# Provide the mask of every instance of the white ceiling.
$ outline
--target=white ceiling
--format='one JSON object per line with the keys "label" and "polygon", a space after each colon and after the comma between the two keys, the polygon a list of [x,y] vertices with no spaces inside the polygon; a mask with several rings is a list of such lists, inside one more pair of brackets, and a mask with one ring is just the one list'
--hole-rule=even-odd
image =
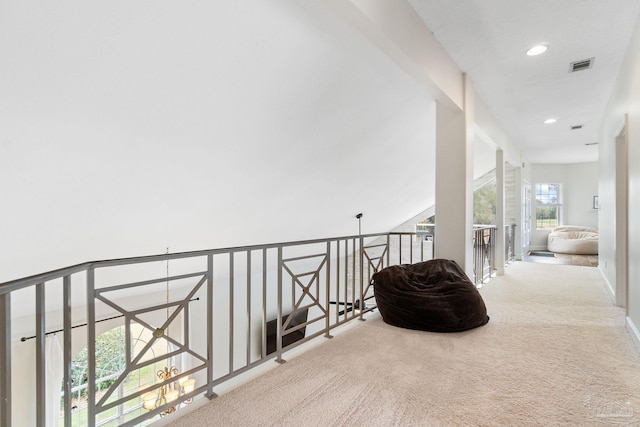
{"label": "white ceiling", "polygon": [[[533,163],[568,163],[598,161],[598,145],[584,145],[597,142],[599,125],[640,11],[640,0],[409,0],[412,5],[461,70],[469,75],[479,95],[525,153],[527,160]],[[592,69],[569,73],[570,62],[596,57]],[[530,57],[525,54],[526,50],[539,43],[548,44],[549,50],[541,56]],[[548,125],[543,124],[547,118],[556,118],[558,122]],[[570,130],[573,125],[584,125],[581,130]]]}

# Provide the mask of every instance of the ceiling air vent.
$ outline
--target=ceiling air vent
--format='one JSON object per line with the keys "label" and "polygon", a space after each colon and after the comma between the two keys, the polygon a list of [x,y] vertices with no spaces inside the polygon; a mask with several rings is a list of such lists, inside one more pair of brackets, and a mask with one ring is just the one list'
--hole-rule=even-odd
{"label": "ceiling air vent", "polygon": [[583,128],[583,125],[574,125],[569,128],[572,130],[578,130]]}
{"label": "ceiling air vent", "polygon": [[598,142],[594,142],[590,143],[585,143],[586,146],[589,146],[598,145]]}
{"label": "ceiling air vent", "polygon": [[590,58],[585,60],[577,61],[570,63],[570,71],[568,72],[574,72],[588,69],[593,67],[593,62],[594,64],[595,57]]}

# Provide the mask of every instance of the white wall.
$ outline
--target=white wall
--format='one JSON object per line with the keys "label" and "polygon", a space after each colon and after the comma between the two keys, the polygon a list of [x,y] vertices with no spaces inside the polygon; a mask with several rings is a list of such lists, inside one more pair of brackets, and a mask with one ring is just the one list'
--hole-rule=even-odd
{"label": "white wall", "polygon": [[0,227],[0,282],[88,260],[181,251],[357,233],[356,213],[364,211],[363,232],[387,231],[433,204],[434,103],[422,87],[361,36],[330,16],[325,8],[312,1],[251,0],[242,2],[138,3],[123,2],[87,3],[79,0],[53,4],[12,3],[0,15],[0,121],[0,190],[3,206]]}
{"label": "white wall", "polygon": [[475,130],[477,136],[496,149],[502,149],[505,161],[516,167],[520,167],[522,162],[526,161],[520,149],[510,135],[506,133],[501,124],[493,115],[489,110],[483,100],[476,94],[474,101],[476,129]]}
{"label": "white wall", "polygon": [[615,269],[616,261],[615,238],[616,234],[615,209],[616,200],[615,175],[615,137],[624,119],[624,115],[628,113],[628,162],[629,166],[628,189],[629,198],[628,203],[629,214],[628,221],[628,305],[627,309],[630,328],[635,334],[636,339],[640,339],[637,334],[640,323],[640,247],[637,243],[640,238],[640,221],[635,213],[640,211],[640,20],[637,25],[611,96],[600,131],[599,152],[600,182],[600,216],[599,220],[600,234],[600,268],[614,290],[616,286],[616,278]]}
{"label": "white wall", "polygon": [[540,183],[557,183],[562,185],[563,208],[562,215],[562,224],[567,225],[577,225],[598,228],[598,211],[593,209],[593,196],[598,195],[598,165],[595,161],[585,163],[563,164],[533,164],[531,169],[532,207],[532,225],[531,246],[535,249],[546,249],[548,235],[550,230],[537,230],[535,219],[535,184]]}
{"label": "white wall", "polygon": [[582,225],[598,229],[598,210],[593,209],[593,197],[598,195],[598,166],[597,162],[582,163],[567,164],[567,180],[570,191],[565,191],[566,202],[566,220],[568,225]]}

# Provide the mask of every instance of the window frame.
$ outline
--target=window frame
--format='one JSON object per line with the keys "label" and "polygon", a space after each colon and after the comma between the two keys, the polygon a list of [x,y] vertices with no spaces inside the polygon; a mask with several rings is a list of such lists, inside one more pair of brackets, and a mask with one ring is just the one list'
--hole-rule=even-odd
{"label": "window frame", "polygon": [[[124,362],[125,342],[125,325],[118,325],[101,333],[96,342],[96,354],[109,347],[101,348],[99,337],[111,333],[118,334],[122,342],[117,342],[119,353],[104,366],[96,366],[96,377],[95,381],[97,393],[101,391],[100,384],[104,381],[118,378],[124,371],[126,363],[117,363]],[[72,426],[85,425],[88,411],[88,406],[79,402],[86,401],[86,397],[81,394],[89,387],[85,373],[87,368],[82,353],[87,351],[87,345],[81,351],[76,354],[72,361],[80,369],[79,376],[74,378],[76,384],[71,390],[72,398],[76,399],[76,406],[72,408],[71,421]],[[137,390],[156,383],[157,379],[156,373],[165,366],[171,366],[171,359],[157,361],[151,365],[130,372],[131,378],[120,384],[113,397],[119,399],[126,396],[131,396],[131,390]],[[134,403],[136,398],[132,397],[126,401],[104,412],[96,422],[96,427],[115,424],[119,425],[129,420],[132,415],[137,416],[146,411],[143,407],[141,396],[138,396],[138,404]],[[130,329],[131,348],[135,356],[137,346],[142,347],[147,344],[152,332],[138,324],[131,324]],[[163,349],[158,353],[158,348],[150,347],[148,351],[150,359],[169,352]],[[150,379],[146,378],[142,381],[141,371],[146,369],[151,372]],[[64,421],[64,412],[60,410],[60,422]],[[61,400],[64,394],[64,387],[61,388]],[[115,340],[106,344],[113,345]],[[158,415],[151,419],[157,420]],[[120,362],[119,357],[123,358]]]}
{"label": "window frame", "polygon": [[[535,184],[535,221],[536,229],[541,230],[550,230],[556,227],[563,225],[563,187],[561,183],[553,182],[543,182]],[[548,211],[555,208],[556,212],[555,217],[556,222],[555,225],[549,223],[551,214],[546,218],[540,218],[539,213],[542,208]],[[555,186],[557,190],[554,192],[549,190],[551,186]],[[543,191],[542,186],[546,186],[546,190]]]}

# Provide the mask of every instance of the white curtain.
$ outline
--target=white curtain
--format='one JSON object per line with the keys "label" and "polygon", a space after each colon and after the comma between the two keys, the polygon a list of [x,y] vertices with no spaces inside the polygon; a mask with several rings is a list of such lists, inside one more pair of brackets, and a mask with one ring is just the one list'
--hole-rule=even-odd
{"label": "white curtain", "polygon": [[[169,366],[167,367],[172,368],[170,367],[175,366],[181,373],[181,368],[180,359],[175,356],[172,356],[169,360]],[[176,348],[172,343],[168,342],[167,345],[167,353],[170,353],[176,350]]]}
{"label": "white curtain", "polygon": [[62,348],[59,337],[55,334],[51,334],[46,337],[45,344],[45,365],[46,397],[46,427],[57,427],[60,423],[60,412],[61,390],[64,373],[64,358]]}

